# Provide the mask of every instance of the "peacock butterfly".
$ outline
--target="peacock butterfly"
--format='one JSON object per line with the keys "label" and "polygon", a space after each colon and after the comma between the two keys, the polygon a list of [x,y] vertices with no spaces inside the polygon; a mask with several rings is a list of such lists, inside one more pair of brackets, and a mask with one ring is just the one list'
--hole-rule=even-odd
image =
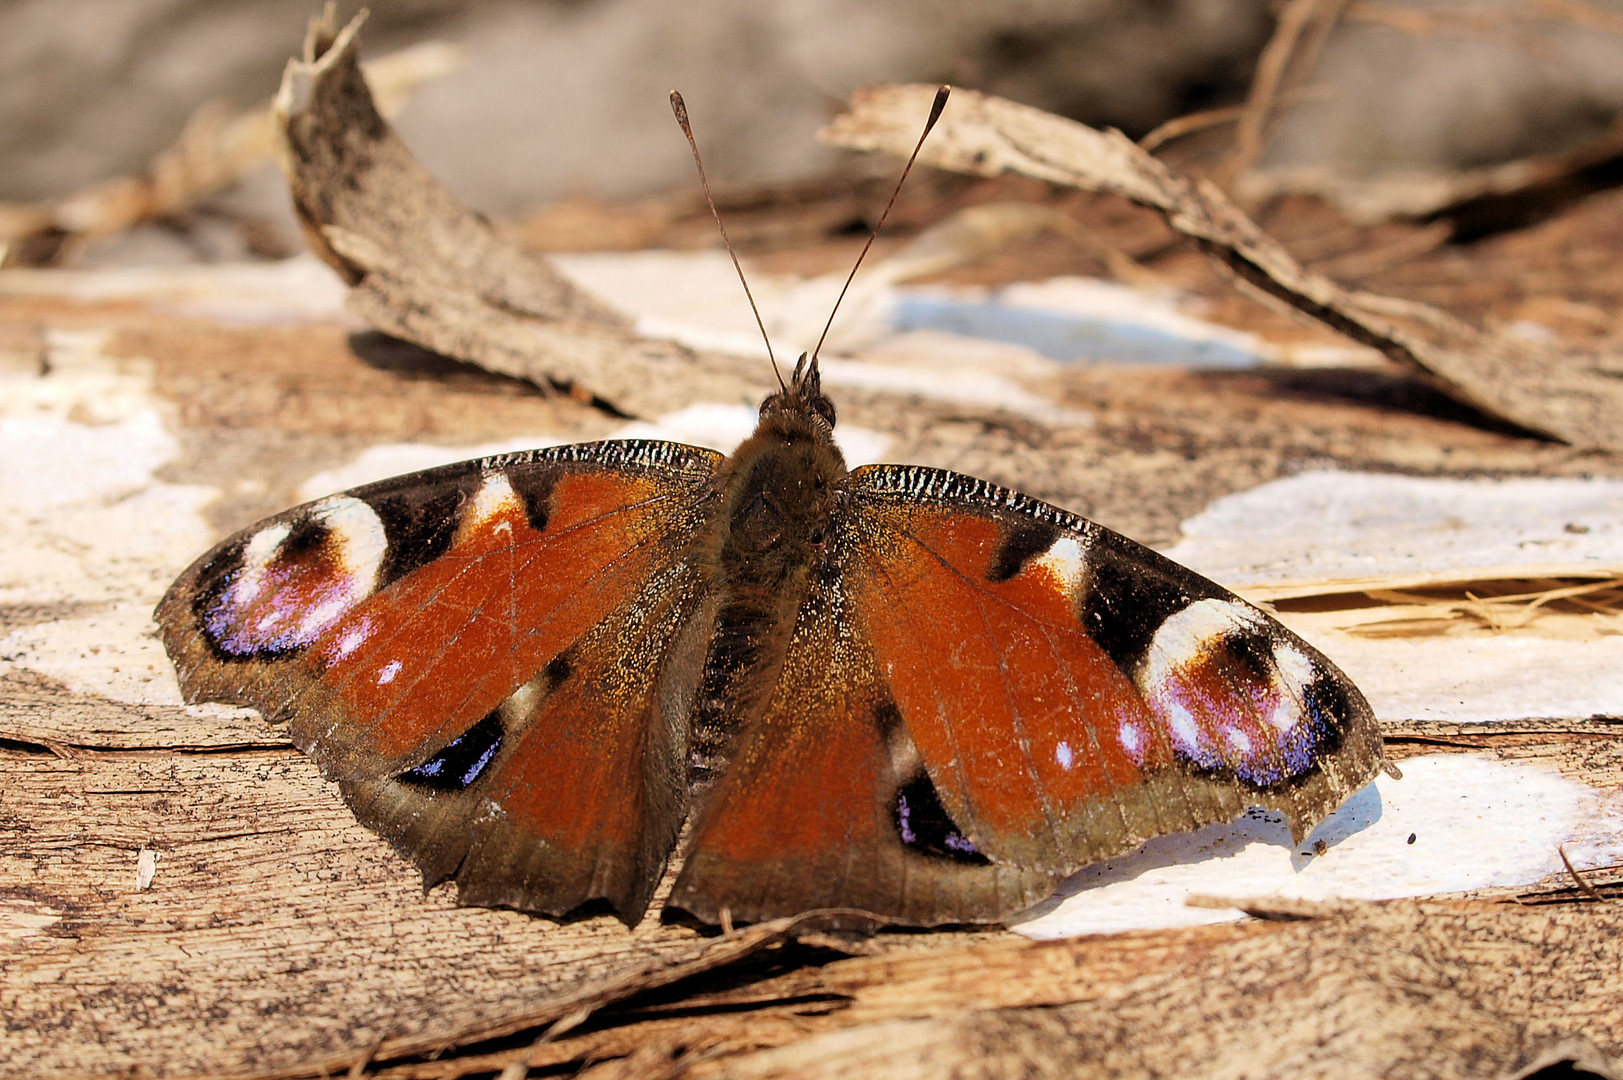
{"label": "peacock butterfly", "polygon": [[1254,804],[1279,811],[1299,839],[1383,766],[1382,740],[1368,704],[1342,671],[1279,623],[1218,585],[1105,528],[1030,497],[971,477],[919,466],[871,465],[849,470],[832,438],[835,407],[821,390],[816,349],[761,406],[757,430],[730,455],[659,440],[606,441],[495,456],[382,481],[286,511],[228,538],[182,573],[156,611],[187,699],[244,703],[289,726],[292,740],[334,780],[356,815],[421,868],[426,885],[454,877],[461,902],[561,915],[602,900],[629,923],[643,915],[684,831],[682,865],[667,904],[705,921],[754,920],[818,908],[857,908],[891,924],[998,922],[1049,895],[1065,875],[1161,835],[1234,819]]}

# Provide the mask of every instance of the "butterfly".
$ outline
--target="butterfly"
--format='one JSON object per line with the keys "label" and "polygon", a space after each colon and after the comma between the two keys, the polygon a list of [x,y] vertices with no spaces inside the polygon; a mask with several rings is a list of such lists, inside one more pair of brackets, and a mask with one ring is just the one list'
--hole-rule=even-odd
{"label": "butterfly", "polygon": [[1110,530],[1036,499],[966,475],[914,465],[845,465],[814,350],[760,406],[758,427],[731,455],[660,440],[601,441],[488,457],[374,483],[288,510],[229,537],[180,575],[155,613],[186,698],[249,705],[279,723],[337,786],[354,813],[421,869],[426,886],[454,878],[460,902],[562,916],[604,903],[629,924],[642,917],[677,850],[681,863],[666,904],[703,921],[756,920],[820,908],[859,909],[881,922],[925,926],[1003,921],[1050,895],[1067,875],[1159,836],[1232,820],[1254,805],[1280,812],[1298,840],[1383,766],[1382,740],[1367,701],[1335,665],[1269,615],[1201,576]]}

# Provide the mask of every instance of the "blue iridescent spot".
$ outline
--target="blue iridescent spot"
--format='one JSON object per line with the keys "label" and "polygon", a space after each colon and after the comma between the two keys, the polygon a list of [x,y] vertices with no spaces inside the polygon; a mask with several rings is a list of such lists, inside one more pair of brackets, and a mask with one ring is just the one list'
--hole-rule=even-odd
{"label": "blue iridescent spot", "polygon": [[493,710],[475,725],[421,765],[398,774],[396,780],[435,790],[457,791],[468,788],[480,777],[500,748],[504,736],[498,712]]}
{"label": "blue iridescent spot", "polygon": [[895,812],[896,823],[903,845],[922,853],[970,864],[984,864],[989,862],[957,828],[941,805],[936,791],[927,774],[921,773],[898,791]]}
{"label": "blue iridescent spot", "polygon": [[1314,769],[1316,756],[1330,732],[1331,726],[1312,687],[1307,686],[1301,692],[1306,714],[1287,730],[1277,732],[1272,755],[1254,753],[1240,756],[1233,764],[1234,771],[1239,778],[1257,787],[1268,787],[1305,775]]}

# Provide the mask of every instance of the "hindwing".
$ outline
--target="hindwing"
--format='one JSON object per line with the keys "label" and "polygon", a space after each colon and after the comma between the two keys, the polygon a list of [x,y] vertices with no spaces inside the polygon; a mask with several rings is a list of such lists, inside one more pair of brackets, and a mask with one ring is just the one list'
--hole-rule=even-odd
{"label": "hindwing", "polygon": [[187,570],[156,612],[187,698],[244,703],[289,726],[292,740],[336,780],[357,814],[421,867],[428,883],[455,875],[464,900],[560,914],[600,896],[632,920],[644,909],[685,814],[683,685],[693,681],[696,649],[672,647],[693,636],[707,581],[692,548],[708,517],[720,454],[668,442],[622,442],[568,446],[468,462],[385,481],[287,511],[229,538]]}

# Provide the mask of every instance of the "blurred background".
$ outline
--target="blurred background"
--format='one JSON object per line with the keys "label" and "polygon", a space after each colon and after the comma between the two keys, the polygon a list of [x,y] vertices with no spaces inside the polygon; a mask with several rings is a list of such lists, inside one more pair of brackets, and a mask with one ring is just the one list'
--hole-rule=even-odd
{"label": "blurred background", "polygon": [[[639,0],[379,0],[362,43],[368,60],[416,46],[395,126],[426,165],[475,208],[515,221],[548,204],[647,200],[692,191],[691,162],[665,102],[669,87],[684,90],[716,184],[725,192],[817,185],[884,168],[817,143],[815,134],[856,86],[883,81],[951,81],[1142,137],[1169,121],[1244,103],[1287,5],[1261,0],[720,0],[682,4]],[[270,99],[287,59],[298,51],[315,0],[2,0],[0,15],[0,233],[11,264],[203,261],[285,255],[300,249],[281,180],[263,153],[208,190],[122,213],[141,227],[108,229],[108,183],[152,176],[165,149]],[[1293,49],[1266,138],[1236,163],[1233,122],[1198,123],[1163,149],[1257,197],[1281,190],[1326,189],[1402,177],[1412,197],[1417,179],[1589,146],[1609,136],[1623,107],[1623,0],[1345,0],[1316,4]],[[612,222],[576,215],[577,235],[544,237],[538,246],[593,247],[592,229],[613,233]],[[360,6],[347,0],[337,6],[341,23]],[[453,47],[424,54],[427,41]]]}

